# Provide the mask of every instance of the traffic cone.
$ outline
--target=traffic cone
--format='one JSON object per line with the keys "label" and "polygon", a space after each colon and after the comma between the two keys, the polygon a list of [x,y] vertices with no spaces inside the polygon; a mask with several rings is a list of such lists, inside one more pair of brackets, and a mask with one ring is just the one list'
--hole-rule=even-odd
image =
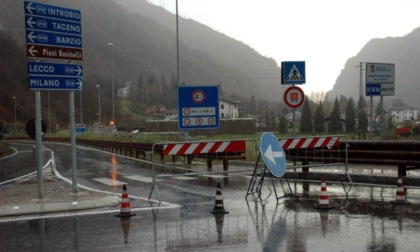
{"label": "traffic cone", "polygon": [[127,191],[126,185],[123,185],[123,189],[122,196],[120,212],[119,214],[115,214],[116,217],[129,217],[137,215],[135,213],[131,213],[130,208],[130,204],[128,196]]}
{"label": "traffic cone", "polygon": [[214,209],[210,211],[210,213],[215,214],[228,214],[229,212],[224,209],[223,199],[222,194],[222,192],[220,188],[220,182],[218,182],[217,185],[216,197],[215,200]]}
{"label": "traffic cone", "polygon": [[392,204],[399,205],[408,205],[410,204],[407,200],[406,198],[405,191],[402,178],[399,175],[397,182],[397,188],[395,201],[391,201]]}
{"label": "traffic cone", "polygon": [[318,200],[318,205],[314,206],[315,209],[328,210],[332,209],[335,207],[330,205],[328,196],[327,191],[326,185],[325,178],[322,179],[321,187],[321,191],[319,201]]}

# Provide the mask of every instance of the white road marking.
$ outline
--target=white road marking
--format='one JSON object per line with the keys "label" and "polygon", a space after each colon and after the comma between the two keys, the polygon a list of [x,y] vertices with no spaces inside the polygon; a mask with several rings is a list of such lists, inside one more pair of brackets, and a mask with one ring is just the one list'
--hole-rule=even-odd
{"label": "white road marking", "polygon": [[126,185],[127,183],[116,180],[114,180],[107,178],[92,178],[92,180],[94,180],[100,183],[101,183],[112,186],[119,185]]}

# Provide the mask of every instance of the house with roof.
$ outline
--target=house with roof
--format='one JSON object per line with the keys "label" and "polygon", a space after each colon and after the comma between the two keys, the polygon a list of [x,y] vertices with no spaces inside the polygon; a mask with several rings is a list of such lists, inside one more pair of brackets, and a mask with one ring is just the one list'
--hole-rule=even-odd
{"label": "house with roof", "polygon": [[394,123],[402,123],[405,121],[414,121],[418,119],[418,110],[417,108],[409,107],[404,107],[406,108],[401,108],[391,109],[391,116]]}
{"label": "house with roof", "polygon": [[221,119],[224,118],[228,118],[232,119],[240,117],[239,116],[238,104],[240,104],[240,101],[235,101],[229,100],[225,98],[219,98],[220,113],[219,115]]}

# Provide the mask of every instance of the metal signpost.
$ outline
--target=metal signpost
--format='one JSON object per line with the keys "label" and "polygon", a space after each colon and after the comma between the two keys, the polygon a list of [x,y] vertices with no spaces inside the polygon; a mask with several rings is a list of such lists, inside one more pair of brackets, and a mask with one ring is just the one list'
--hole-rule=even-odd
{"label": "metal signpost", "polygon": [[304,100],[304,93],[302,89],[300,87],[296,86],[292,86],[288,88],[287,88],[284,94],[284,100],[287,106],[294,109],[299,107],[303,104]]}
{"label": "metal signpost", "polygon": [[[366,63],[366,96],[371,96],[371,115],[373,111],[372,106],[373,96],[380,96],[380,107],[381,111],[380,120],[380,139],[383,140],[384,136],[384,127],[383,102],[383,96],[395,96],[395,65],[387,63]],[[371,119],[370,127],[371,132],[373,123]]]}
{"label": "metal signpost", "polygon": [[[260,152],[257,159],[254,170],[247,192],[246,197],[251,194],[257,193],[261,200],[261,191],[265,178],[267,168],[271,175],[272,186],[274,190],[277,201],[281,198],[288,196],[293,196],[292,190],[288,181],[286,177],[284,176],[286,171],[286,157],[282,146],[277,138],[273,133],[269,132],[265,132],[261,135],[260,142]],[[283,196],[279,197],[278,196],[276,188],[273,177],[277,178],[280,181],[284,194]],[[290,193],[286,194],[284,187],[281,181],[282,176],[286,180]],[[259,163],[261,156],[264,162],[264,169],[259,168]],[[258,176],[258,170],[261,173]],[[268,188],[271,193],[270,187]]]}
{"label": "metal signpost", "polygon": [[179,86],[177,91],[178,99],[178,127],[180,130],[197,129],[205,129],[218,128],[220,127],[218,86]]}
{"label": "metal signpost", "polygon": [[[24,5],[26,36],[26,49],[27,57],[35,59],[74,60],[82,60],[82,39],[81,12],[77,10],[32,2],[24,1]],[[29,89],[35,91],[36,109],[36,147],[37,167],[38,189],[38,197],[43,199],[42,157],[41,122],[41,99],[40,90],[69,90],[70,114],[70,132],[72,156],[72,176],[73,192],[77,193],[77,168],[76,151],[75,128],[74,95],[74,90],[82,90],[83,70],[82,66],[78,65],[38,62],[28,62],[28,83]]]}
{"label": "metal signpost", "polygon": [[64,64],[37,62],[28,62],[28,84],[30,90],[82,90],[82,77],[83,69],[82,65]]}
{"label": "metal signpost", "polygon": [[271,132],[266,132],[261,135],[260,142],[260,152],[265,164],[272,175],[278,178],[282,177],[285,173],[286,169],[286,160],[284,151],[278,139]]}
{"label": "metal signpost", "polygon": [[281,63],[281,84],[286,85],[294,85],[288,88],[285,92],[283,97],[285,102],[287,106],[293,109],[293,127],[292,136],[295,136],[296,127],[295,118],[295,109],[299,107],[303,104],[304,100],[304,94],[303,90],[296,86],[296,84],[305,84],[306,80],[305,61],[285,61]]}
{"label": "metal signpost", "polygon": [[305,61],[285,61],[281,63],[281,72],[282,70],[281,79],[281,84],[288,85],[292,85],[303,84],[306,82]]}

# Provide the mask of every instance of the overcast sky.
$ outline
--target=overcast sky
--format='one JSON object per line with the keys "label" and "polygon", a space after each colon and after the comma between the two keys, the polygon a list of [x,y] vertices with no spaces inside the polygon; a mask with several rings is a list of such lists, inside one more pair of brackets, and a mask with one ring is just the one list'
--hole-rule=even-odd
{"label": "overcast sky", "polygon": [[[301,86],[306,94],[315,91],[327,91],[331,89],[344,66],[347,59],[356,55],[371,38],[378,38],[403,36],[420,26],[420,0],[294,0],[178,0],[178,9],[179,15],[185,18],[193,19],[229,36],[243,42],[256,50],[263,55],[275,59],[278,65],[283,61],[306,61],[306,84]],[[163,7],[169,11],[175,13],[176,0],[147,0],[152,3]],[[355,68],[354,75],[359,75],[359,71]]]}

